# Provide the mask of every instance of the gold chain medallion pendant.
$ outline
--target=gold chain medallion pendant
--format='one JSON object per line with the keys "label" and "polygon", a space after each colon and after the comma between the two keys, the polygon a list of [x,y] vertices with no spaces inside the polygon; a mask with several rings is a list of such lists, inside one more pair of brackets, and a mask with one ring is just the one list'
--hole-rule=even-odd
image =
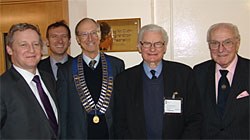
{"label": "gold chain medallion pendant", "polygon": [[99,124],[99,118],[96,114],[93,118],[93,123],[97,124],[98,122]]}

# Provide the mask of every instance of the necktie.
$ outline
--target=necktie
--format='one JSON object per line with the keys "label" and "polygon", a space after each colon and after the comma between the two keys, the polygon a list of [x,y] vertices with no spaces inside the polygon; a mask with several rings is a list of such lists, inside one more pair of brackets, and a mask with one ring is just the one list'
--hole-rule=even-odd
{"label": "necktie", "polygon": [[230,91],[230,87],[229,82],[226,76],[228,72],[228,70],[220,70],[221,76],[220,80],[219,78],[218,89],[218,104],[217,104],[219,111],[220,115],[223,116],[226,103],[228,95]]}
{"label": "necktie", "polygon": [[57,134],[58,128],[58,127],[55,115],[51,105],[48,97],[44,91],[43,89],[38,75],[35,75],[33,79],[33,80],[36,84],[38,91],[40,97],[43,105],[48,116],[48,118],[49,122],[55,133],[56,134]]}
{"label": "necktie", "polygon": [[152,79],[157,79],[156,74],[155,76],[156,71],[154,70],[149,71],[151,72],[152,76],[151,80]]}
{"label": "necktie", "polygon": [[93,71],[95,69],[94,66],[96,62],[96,60],[92,60],[89,62],[89,66]]}
{"label": "necktie", "polygon": [[56,72],[55,76],[56,74],[55,78],[57,81],[58,77],[58,69],[61,67],[59,66],[63,64],[59,62],[56,63],[57,68]]}

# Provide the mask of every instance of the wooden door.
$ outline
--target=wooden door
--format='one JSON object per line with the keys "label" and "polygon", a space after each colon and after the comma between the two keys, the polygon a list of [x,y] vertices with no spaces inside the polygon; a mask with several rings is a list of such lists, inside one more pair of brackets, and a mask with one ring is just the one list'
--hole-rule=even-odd
{"label": "wooden door", "polygon": [[7,57],[5,53],[4,38],[4,33],[7,33],[12,24],[23,22],[31,23],[36,25],[39,26],[43,39],[45,39],[46,30],[48,25],[56,21],[63,20],[65,20],[68,24],[68,0],[1,0],[0,3],[0,74],[1,74],[7,69],[6,66],[6,59]]}

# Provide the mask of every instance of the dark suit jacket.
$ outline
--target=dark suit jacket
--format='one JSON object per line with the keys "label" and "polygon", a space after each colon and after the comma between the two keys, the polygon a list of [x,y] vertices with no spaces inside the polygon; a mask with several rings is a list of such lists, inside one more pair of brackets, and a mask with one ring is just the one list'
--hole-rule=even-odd
{"label": "dark suit jacket", "polygon": [[[56,81],[55,78],[55,76],[54,76],[50,61],[50,56],[40,61],[38,65],[38,69],[45,71],[48,73],[52,74],[53,80]],[[68,61],[70,61],[74,58],[72,56],[68,55]]]}
{"label": "dark suit jacket", "polygon": [[[190,67],[177,63],[163,60],[163,70],[162,68],[164,83],[164,98],[172,98],[174,91],[179,93],[175,98],[183,98],[182,110],[182,114],[164,114],[163,119],[163,125],[162,138],[164,139],[199,138],[200,134],[200,129],[201,117],[199,107],[200,106],[199,99],[199,94],[197,93],[192,71]],[[114,123],[115,137],[121,139],[145,139],[147,138],[145,122],[144,104],[143,97],[143,78],[142,78],[144,71],[143,66],[143,62],[141,64],[128,69],[123,72],[116,77],[114,89]]]}
{"label": "dark suit jacket", "polygon": [[[12,67],[1,76],[0,77],[0,82],[1,86],[0,91],[1,104],[0,108],[1,112],[1,117],[0,138],[7,139],[55,139],[56,136],[44,112],[32,91],[28,85],[23,77]],[[57,105],[55,98],[55,83],[52,83],[52,79],[50,75],[41,71],[39,71],[42,78],[46,86],[52,97]]]}
{"label": "dark suit jacket", "polygon": [[201,97],[202,108],[202,112],[204,117],[202,128],[202,138],[211,139],[211,138],[220,139],[224,138],[237,139],[249,139],[249,96],[240,99],[236,99],[237,96],[244,91],[249,93],[250,82],[249,84],[250,77],[249,72],[250,74],[250,61],[239,56],[233,79],[231,87],[231,91],[228,97],[224,115],[222,120],[220,117],[216,109],[216,102],[215,91],[216,93],[215,84],[215,62],[211,60],[202,63],[195,66],[194,69]]}
{"label": "dark suit jacket", "polygon": [[[88,135],[87,128],[88,124],[87,118],[87,114],[80,100],[79,95],[75,86],[74,80],[72,76],[72,61],[68,62],[61,66],[58,72],[57,88],[62,116],[61,120],[63,124],[61,136],[61,138],[78,139],[87,139],[87,133]],[[120,59],[113,57],[114,56],[105,55],[105,57],[109,59],[112,67],[112,72],[114,78],[118,73],[119,73],[124,70],[124,62]],[[113,135],[112,126],[113,121],[112,116],[112,108],[113,101],[112,97],[108,108],[105,114],[108,127],[109,131],[109,135],[112,139]],[[73,58],[77,60],[77,57]]]}

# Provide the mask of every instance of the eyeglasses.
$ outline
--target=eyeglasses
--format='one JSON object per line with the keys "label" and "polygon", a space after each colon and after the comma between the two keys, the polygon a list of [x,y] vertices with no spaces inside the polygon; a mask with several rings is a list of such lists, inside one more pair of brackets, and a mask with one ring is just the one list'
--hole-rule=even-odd
{"label": "eyeglasses", "polygon": [[85,39],[90,35],[92,37],[98,37],[98,34],[101,32],[99,31],[94,31],[90,32],[83,32],[78,34],[78,36],[84,39]]}
{"label": "eyeglasses", "polygon": [[208,42],[209,46],[210,49],[212,50],[216,50],[220,47],[219,46],[223,45],[222,46],[228,49],[233,47],[234,43],[235,42],[231,39],[227,39],[221,42],[215,41],[210,41]]}
{"label": "eyeglasses", "polygon": [[156,48],[162,48],[165,44],[165,42],[153,42],[155,43],[148,42],[144,42],[140,41],[140,43],[143,47],[144,48],[151,48],[153,46]]}

